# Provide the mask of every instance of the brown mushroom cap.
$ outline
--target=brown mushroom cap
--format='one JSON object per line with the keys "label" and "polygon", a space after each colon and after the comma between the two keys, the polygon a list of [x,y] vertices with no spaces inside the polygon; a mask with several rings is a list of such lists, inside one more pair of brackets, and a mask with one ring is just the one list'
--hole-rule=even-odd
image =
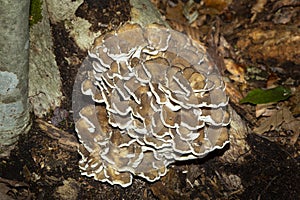
{"label": "brown mushroom cap", "polygon": [[203,157],[211,151],[222,148],[229,142],[227,125],[231,121],[227,110],[228,98],[225,94],[225,86],[215,66],[202,45],[180,33],[155,24],[143,28],[135,24],[126,24],[115,32],[108,34],[97,39],[87,58],[91,64],[91,71],[86,79],[82,80],[81,87],[82,94],[91,98],[95,105],[88,104],[82,107],[79,114],[80,118],[76,122],[76,129],[80,141],[88,153],[78,150],[82,156],[80,167],[82,174],[93,177],[97,180],[126,187],[131,184],[133,175],[142,177],[149,181],[155,181],[167,173],[167,166],[177,160],[189,160]]}

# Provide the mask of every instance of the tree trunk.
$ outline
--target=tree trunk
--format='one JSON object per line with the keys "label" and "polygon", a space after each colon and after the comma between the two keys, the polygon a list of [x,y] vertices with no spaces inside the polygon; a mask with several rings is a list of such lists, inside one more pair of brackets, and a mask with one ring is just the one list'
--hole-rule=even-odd
{"label": "tree trunk", "polygon": [[30,123],[29,122],[28,90],[29,42],[29,12],[30,0],[1,0],[0,13],[0,22],[1,26],[0,31],[0,108],[0,154],[5,154],[9,148],[11,146],[17,141],[18,135],[27,131]]}

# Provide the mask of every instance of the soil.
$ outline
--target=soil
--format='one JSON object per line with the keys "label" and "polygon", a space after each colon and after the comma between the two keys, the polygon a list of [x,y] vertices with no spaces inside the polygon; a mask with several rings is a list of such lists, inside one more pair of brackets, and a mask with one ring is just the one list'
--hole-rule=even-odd
{"label": "soil", "polygon": [[[80,157],[76,149],[77,136],[74,127],[72,115],[72,94],[74,81],[78,70],[87,53],[79,49],[62,24],[52,24],[52,32],[55,48],[56,61],[60,70],[65,99],[62,106],[56,109],[43,119],[36,119],[33,115],[33,125],[29,134],[21,136],[17,146],[11,153],[10,159],[0,159],[0,194],[7,194],[0,199],[151,199],[252,199],[293,200],[300,199],[300,164],[299,132],[287,131],[281,128],[271,130],[266,134],[256,134],[252,131],[261,119],[255,116],[255,105],[239,105],[231,99],[231,104],[242,116],[250,130],[245,142],[250,146],[249,152],[243,156],[244,162],[240,163],[225,163],[218,159],[229,147],[212,153],[202,159],[185,162],[179,162],[171,165],[168,174],[159,181],[152,183],[136,178],[130,187],[124,188],[99,182],[91,178],[80,175],[78,164]],[[186,5],[187,1],[176,1],[152,1],[173,28],[191,35],[205,44],[221,63],[224,75],[228,77],[232,75],[218,57],[229,58],[233,60],[245,69],[248,66],[253,66],[261,70],[260,75],[266,73],[265,79],[250,78],[246,84],[230,79],[232,84],[239,90],[244,87],[242,94],[254,87],[260,86],[264,87],[271,81],[271,77],[276,77],[278,83],[283,84],[285,80],[290,79],[294,80],[290,87],[298,89],[300,82],[299,49],[289,49],[289,56],[282,57],[259,49],[261,43],[244,43],[253,32],[272,30],[279,34],[286,27],[295,27],[299,29],[300,4],[295,1],[266,1],[253,20],[253,11],[256,1],[252,0],[239,1],[233,0],[231,4],[226,1],[216,1],[221,3],[217,5],[207,1],[195,1],[200,17],[191,24],[181,15],[180,19],[172,15],[172,9],[180,9],[174,5]],[[101,0],[85,0],[76,12],[75,15],[86,19],[92,24],[91,30],[105,33],[115,29],[121,24],[130,20],[130,5],[128,1],[114,0],[109,1]],[[277,104],[295,108],[298,100],[292,99]],[[267,41],[276,43],[284,38],[269,37]],[[300,114],[293,111],[293,116],[298,120]],[[257,54],[253,48],[254,44],[261,53]],[[253,72],[244,72],[249,78]],[[291,138],[297,141],[290,142]],[[294,31],[289,37],[293,37]]]}

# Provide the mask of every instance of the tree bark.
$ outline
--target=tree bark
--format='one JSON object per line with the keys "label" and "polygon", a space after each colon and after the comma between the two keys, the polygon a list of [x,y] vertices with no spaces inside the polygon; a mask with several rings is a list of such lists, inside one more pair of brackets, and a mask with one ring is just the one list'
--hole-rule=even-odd
{"label": "tree bark", "polygon": [[150,1],[130,0],[130,5],[132,6],[131,11],[131,22],[140,24],[142,26],[146,26],[146,25],[154,23],[161,24],[169,28],[170,28],[169,24],[163,19],[161,14],[159,12],[153,5]]}
{"label": "tree bark", "polygon": [[46,6],[46,0],[40,0],[42,3],[41,11],[42,17],[40,22],[33,24],[30,28],[30,46],[29,69],[29,101],[32,107],[34,115],[40,118],[47,115],[52,108],[53,110],[61,105],[61,101],[63,98],[62,91],[61,93],[62,84],[58,67],[56,62],[54,53],[53,48],[53,44],[50,25],[48,12]]}
{"label": "tree bark", "polygon": [[30,123],[28,100],[28,85],[29,51],[29,12],[30,0],[1,0],[0,13],[0,22],[1,26],[0,31],[0,108],[0,155],[4,153],[18,140],[18,135],[27,131]]}

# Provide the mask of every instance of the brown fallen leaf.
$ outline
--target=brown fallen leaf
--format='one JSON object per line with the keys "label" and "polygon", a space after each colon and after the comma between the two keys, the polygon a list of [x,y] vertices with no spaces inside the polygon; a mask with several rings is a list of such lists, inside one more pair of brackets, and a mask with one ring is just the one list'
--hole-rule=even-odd
{"label": "brown fallen leaf", "polygon": [[291,88],[291,89],[293,93],[293,97],[292,95],[290,101],[293,106],[292,105],[291,113],[292,111],[293,115],[298,116],[300,116],[300,86],[295,87],[297,88]]}
{"label": "brown fallen leaf", "polygon": [[224,59],[225,67],[231,74],[229,77],[231,80],[241,83],[245,83],[246,82],[245,77],[245,72],[244,68],[236,63],[231,59]]}
{"label": "brown fallen leaf", "polygon": [[257,0],[256,4],[251,8],[251,13],[253,14],[251,18],[251,22],[253,22],[256,18],[257,14],[263,11],[264,7],[267,2],[267,0]]}
{"label": "brown fallen leaf", "polygon": [[291,136],[289,144],[290,142],[290,145],[295,145],[299,137],[300,133],[299,132],[295,133],[295,134]]}
{"label": "brown fallen leaf", "polygon": [[239,101],[243,98],[243,96],[241,92],[239,90],[234,84],[230,82],[226,82],[226,93],[229,97],[231,101],[235,104],[239,105]]}
{"label": "brown fallen leaf", "polygon": [[208,14],[222,14],[228,7],[232,2],[232,0],[203,0],[204,4],[205,4],[206,8],[210,10],[210,13]]}
{"label": "brown fallen leaf", "polygon": [[275,108],[273,104],[274,103],[268,103],[266,104],[257,104],[255,108],[255,113],[257,119],[259,117],[262,116],[268,117],[274,114],[274,112],[276,112]]}
{"label": "brown fallen leaf", "polygon": [[298,0],[278,0],[280,1],[276,1],[273,5],[272,12],[276,11],[274,10],[279,10],[280,8],[289,7],[295,7],[300,6],[300,1]]}
{"label": "brown fallen leaf", "polygon": [[[272,60],[276,61],[276,63],[281,64],[288,62],[296,63],[296,65],[300,64],[300,58],[299,60],[300,50],[299,46],[300,44],[300,30],[297,26],[293,25],[274,25],[269,26],[265,23],[262,23],[261,27],[258,27],[241,30],[238,34],[238,39],[236,43],[236,47],[241,51],[241,53],[246,55],[250,58],[252,62],[258,62]],[[298,74],[299,69],[296,66],[293,70],[294,74]],[[263,27],[269,27],[267,28],[261,28]]]}
{"label": "brown fallen leaf", "polygon": [[300,120],[296,119],[292,114],[290,110],[286,107],[284,107],[278,110],[271,116],[262,120],[261,123],[261,125],[255,128],[254,129],[253,131],[258,134],[262,134],[271,130],[275,130],[277,128],[281,125],[282,128],[287,131],[293,131],[294,135],[295,134],[299,133],[300,129]]}
{"label": "brown fallen leaf", "polygon": [[169,4],[165,5],[167,6],[166,9],[166,19],[172,21],[176,21],[178,23],[186,23],[186,20],[183,14],[183,8],[184,4],[183,3],[179,1],[178,4],[172,6]]}
{"label": "brown fallen leaf", "polygon": [[29,189],[29,185],[27,183],[13,180],[7,179],[0,177],[0,199],[3,200],[25,199],[32,199],[32,194]]}
{"label": "brown fallen leaf", "polygon": [[275,85],[279,85],[277,83],[280,79],[277,75],[277,74],[273,72],[272,71],[269,75],[266,85],[266,88],[273,88],[277,86]]}
{"label": "brown fallen leaf", "polygon": [[197,19],[199,15],[198,8],[198,4],[196,4],[193,0],[189,0],[188,2],[187,0],[187,4],[186,2],[183,8],[183,14],[188,21],[189,24],[191,24]]}

